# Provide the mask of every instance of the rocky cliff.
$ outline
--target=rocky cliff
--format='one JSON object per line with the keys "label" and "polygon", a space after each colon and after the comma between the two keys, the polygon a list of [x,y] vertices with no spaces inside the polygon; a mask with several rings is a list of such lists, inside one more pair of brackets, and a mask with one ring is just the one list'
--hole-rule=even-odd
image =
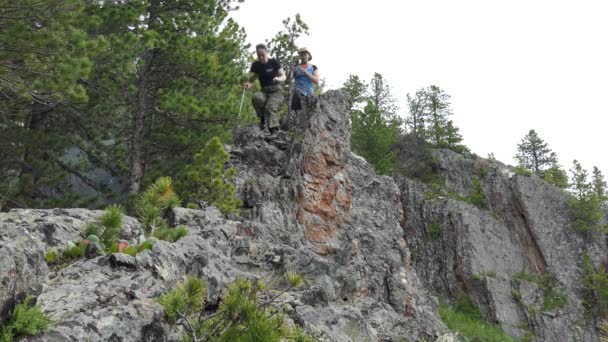
{"label": "rocky cliff", "polygon": [[[303,274],[305,287],[285,293],[279,300],[289,319],[321,341],[430,341],[453,338],[437,314],[438,300],[450,300],[464,292],[479,306],[485,319],[497,323],[514,338],[532,334],[540,341],[594,341],[597,337],[594,327],[583,319],[580,260],[585,249],[589,250],[596,265],[607,255],[605,243],[586,241],[571,229],[564,211],[566,195],[539,179],[515,175],[507,166],[470,155],[436,150],[437,174],[444,180],[443,191],[414,180],[376,175],[369,163],[350,152],[349,101],[342,92],[331,91],[306,102],[302,112],[285,120],[288,131],[278,140],[268,141],[255,127],[237,127],[234,144],[230,149],[232,166],[237,169],[237,190],[245,205],[239,215],[224,216],[212,206],[199,210],[174,208],[170,216],[171,224],[188,226],[190,234],[174,243],[160,242],[133,258],[122,253],[79,260],[62,269],[48,268],[43,258],[44,250],[80,236],[86,224],[101,213],[82,209],[18,210],[0,214],[0,307],[3,318],[14,303],[26,294],[34,294],[53,322],[51,328],[31,341],[173,341],[180,333],[163,322],[161,307],[154,301],[188,273],[204,278],[209,288],[208,302],[218,303],[223,288],[237,278],[263,279],[272,284],[289,270]],[[557,307],[546,306],[548,287],[528,280],[533,276],[550,275],[550,293],[565,297],[568,304]],[[476,206],[464,200],[470,196],[476,178],[483,189],[483,204]],[[127,217],[122,237],[128,239],[140,234],[140,224]]]}

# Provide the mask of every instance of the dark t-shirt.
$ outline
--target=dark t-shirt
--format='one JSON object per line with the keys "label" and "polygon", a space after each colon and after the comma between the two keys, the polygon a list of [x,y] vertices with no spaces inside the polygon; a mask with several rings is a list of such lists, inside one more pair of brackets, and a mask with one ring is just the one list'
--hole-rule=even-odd
{"label": "dark t-shirt", "polygon": [[250,72],[257,73],[260,83],[262,87],[268,86],[273,84],[273,78],[278,76],[278,71],[281,67],[280,62],[274,58],[270,58],[266,64],[263,64],[258,61],[253,62],[251,66]]}

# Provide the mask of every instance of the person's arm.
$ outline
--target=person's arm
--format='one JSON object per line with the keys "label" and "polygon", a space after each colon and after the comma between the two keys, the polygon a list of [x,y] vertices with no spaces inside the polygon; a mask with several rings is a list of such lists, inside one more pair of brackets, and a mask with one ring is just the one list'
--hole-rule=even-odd
{"label": "person's arm", "polygon": [[278,82],[284,82],[286,79],[286,75],[282,67],[280,68],[279,68],[277,72],[277,76],[273,78],[273,81]]}
{"label": "person's arm", "polygon": [[300,67],[303,74],[309,78],[314,84],[318,84],[320,79],[318,68],[314,67],[313,69],[313,73],[311,74],[307,72],[306,68]]}
{"label": "person's arm", "polygon": [[312,75],[308,75],[311,80],[314,84],[318,84],[320,80],[320,77],[319,72],[317,68],[315,68]]}
{"label": "person's arm", "polygon": [[253,80],[254,81],[257,75],[255,72],[251,71],[250,71],[245,78],[245,83],[244,81],[243,86],[245,89],[249,89],[253,84]]}

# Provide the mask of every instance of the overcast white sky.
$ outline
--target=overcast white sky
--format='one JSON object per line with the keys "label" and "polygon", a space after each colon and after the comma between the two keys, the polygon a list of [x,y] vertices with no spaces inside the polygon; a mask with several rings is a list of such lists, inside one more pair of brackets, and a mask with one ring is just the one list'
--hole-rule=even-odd
{"label": "overcast white sky", "polygon": [[309,27],[310,35],[300,38],[299,44],[309,48],[328,89],[339,88],[351,73],[369,80],[375,71],[383,75],[399,102],[402,116],[406,114],[405,96],[429,85],[437,85],[451,96],[454,121],[471,151],[485,158],[492,151],[498,160],[513,165],[517,146],[530,129],[534,129],[558,156],[560,164],[569,171],[575,158],[590,172],[597,165],[608,178],[608,131],[608,0],[511,0],[507,1],[469,0],[384,0],[364,1],[330,0],[246,0],[232,17],[247,31],[249,42],[254,45],[272,38],[282,28],[282,20],[299,12]]}

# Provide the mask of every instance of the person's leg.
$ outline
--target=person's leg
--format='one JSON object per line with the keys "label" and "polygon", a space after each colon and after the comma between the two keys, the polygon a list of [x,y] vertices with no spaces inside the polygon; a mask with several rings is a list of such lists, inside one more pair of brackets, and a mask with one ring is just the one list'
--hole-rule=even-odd
{"label": "person's leg", "polygon": [[301,94],[298,90],[294,90],[292,97],[291,110],[292,110],[296,111],[301,109],[301,99],[302,95]]}
{"label": "person's leg", "polygon": [[265,110],[266,116],[266,121],[271,132],[278,130],[279,124],[279,111],[280,107],[284,100],[284,96],[282,92],[274,92],[266,94],[267,98]]}
{"label": "person's leg", "polygon": [[257,115],[260,120],[260,122],[259,126],[261,130],[264,130],[266,121],[265,116],[265,110],[267,99],[267,95],[262,92],[255,92],[252,98],[252,103]]}

